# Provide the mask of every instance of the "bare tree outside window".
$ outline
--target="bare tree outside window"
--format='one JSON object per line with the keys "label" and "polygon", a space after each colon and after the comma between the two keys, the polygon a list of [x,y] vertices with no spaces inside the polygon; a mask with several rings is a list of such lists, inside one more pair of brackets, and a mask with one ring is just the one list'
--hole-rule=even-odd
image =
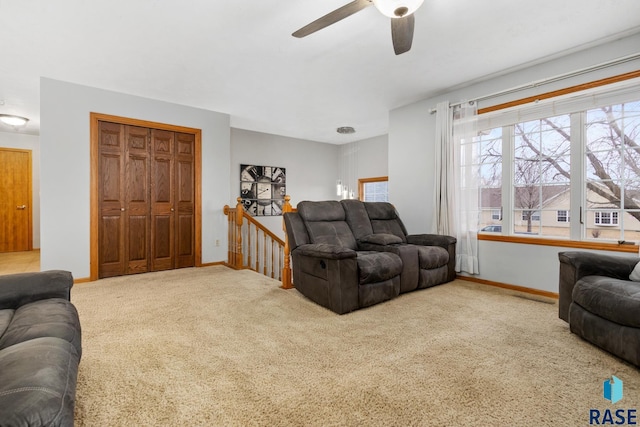
{"label": "bare tree outside window", "polygon": [[502,132],[502,128],[496,128],[481,133],[474,143],[478,145],[477,153],[479,153],[477,169],[479,174],[479,185],[480,193],[479,197],[481,214],[480,225],[480,230],[493,232],[502,231],[502,228],[493,227],[496,225],[501,225],[502,217]]}
{"label": "bare tree outside window", "polygon": [[[526,227],[522,231],[529,233],[543,234],[544,212],[549,211],[546,216],[551,216],[550,206],[553,200],[569,192],[570,168],[570,115],[564,115],[555,117],[521,123],[514,125],[514,207],[515,218],[522,217]],[[548,227],[544,234],[551,234]],[[534,231],[534,220],[538,223]]]}
{"label": "bare tree outside window", "polygon": [[609,217],[617,216],[618,220],[615,224],[607,223],[607,225],[620,225],[614,229],[610,227],[602,231],[598,236],[619,240],[632,239],[637,240],[640,236],[640,148],[638,144],[640,132],[640,101],[614,105],[587,111],[585,123],[586,145],[587,211],[589,215],[587,227],[592,229],[595,225],[606,225],[595,217],[597,212],[610,212]]}

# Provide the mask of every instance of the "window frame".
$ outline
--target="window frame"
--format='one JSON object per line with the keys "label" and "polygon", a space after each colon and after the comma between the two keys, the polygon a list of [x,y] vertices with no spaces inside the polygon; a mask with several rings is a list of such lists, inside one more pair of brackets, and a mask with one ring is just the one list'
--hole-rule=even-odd
{"label": "window frame", "polygon": [[[378,177],[362,178],[358,179],[358,200],[363,201],[365,200],[365,185],[369,183],[388,182],[388,176],[382,176]],[[388,190],[387,192],[387,199],[388,197]]]}

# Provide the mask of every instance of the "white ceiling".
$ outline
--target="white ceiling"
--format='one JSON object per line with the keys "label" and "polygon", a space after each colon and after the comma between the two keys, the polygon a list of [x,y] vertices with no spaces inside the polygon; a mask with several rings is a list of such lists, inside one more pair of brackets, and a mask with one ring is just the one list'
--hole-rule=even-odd
{"label": "white ceiling", "polygon": [[[454,86],[521,66],[640,31],[640,0],[426,0],[415,16],[416,25],[412,51],[395,57],[391,42],[389,21],[372,6],[334,25],[302,39],[293,38],[290,33],[350,1],[341,0],[0,0],[0,105],[0,112],[22,115],[32,119],[23,133],[39,134],[39,80],[41,76],[230,114],[232,127],[330,143],[344,143],[387,133],[389,110],[435,95]],[[335,133],[338,126],[355,126],[357,134],[346,136]]]}

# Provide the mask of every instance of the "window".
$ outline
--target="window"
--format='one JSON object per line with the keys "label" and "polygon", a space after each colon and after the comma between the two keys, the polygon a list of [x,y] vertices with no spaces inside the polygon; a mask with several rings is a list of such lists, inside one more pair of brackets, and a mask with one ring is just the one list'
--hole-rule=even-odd
{"label": "window", "polygon": [[[470,143],[467,149],[476,149],[478,154],[478,164],[472,166],[477,169],[480,176],[479,182],[480,224],[480,229],[483,230],[497,221],[502,220],[502,128],[497,128],[480,133],[479,137]],[[492,229],[490,231],[497,231]]]}
{"label": "window", "polygon": [[557,222],[561,222],[565,223],[569,222],[569,211],[567,210],[558,210],[557,213]]}
{"label": "window", "polygon": [[480,229],[496,223],[495,213],[503,207],[501,218],[502,228],[510,234],[531,234],[543,237],[583,240],[625,241],[640,242],[640,92],[637,78],[573,94],[480,114],[478,118],[480,193]]}
{"label": "window", "polygon": [[368,202],[389,202],[388,193],[388,177],[365,178],[358,180],[359,188],[359,199]]}
{"label": "window", "polygon": [[594,224],[604,226],[613,226],[618,225],[618,212],[595,211],[594,214]]}
{"label": "window", "polygon": [[513,154],[513,209],[515,213],[520,213],[521,221],[514,222],[514,231],[519,232],[534,233],[550,236],[556,236],[560,234],[550,227],[549,221],[541,221],[541,213],[545,210],[556,210],[555,203],[563,194],[569,191],[570,129],[570,115],[563,115],[517,123],[512,126],[514,147]]}
{"label": "window", "polygon": [[[593,223],[586,222],[586,235],[594,238],[636,241],[640,240],[640,145],[640,101],[605,106],[588,110],[585,114],[584,126],[585,140],[585,186],[587,218],[593,213]],[[602,226],[616,228],[603,231]]]}

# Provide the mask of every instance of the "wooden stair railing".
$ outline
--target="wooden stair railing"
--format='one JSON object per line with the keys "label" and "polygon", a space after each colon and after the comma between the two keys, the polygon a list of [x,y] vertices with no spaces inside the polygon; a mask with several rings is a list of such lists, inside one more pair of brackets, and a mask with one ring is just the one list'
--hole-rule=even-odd
{"label": "wooden stair railing", "polygon": [[[293,288],[291,277],[290,257],[287,239],[282,240],[244,210],[241,198],[238,198],[236,207],[232,208],[226,205],[223,211],[228,220],[228,266],[235,269],[249,269],[278,280],[282,280],[282,288],[287,289]],[[285,202],[283,206],[283,212],[291,212],[290,196],[285,196]]]}

